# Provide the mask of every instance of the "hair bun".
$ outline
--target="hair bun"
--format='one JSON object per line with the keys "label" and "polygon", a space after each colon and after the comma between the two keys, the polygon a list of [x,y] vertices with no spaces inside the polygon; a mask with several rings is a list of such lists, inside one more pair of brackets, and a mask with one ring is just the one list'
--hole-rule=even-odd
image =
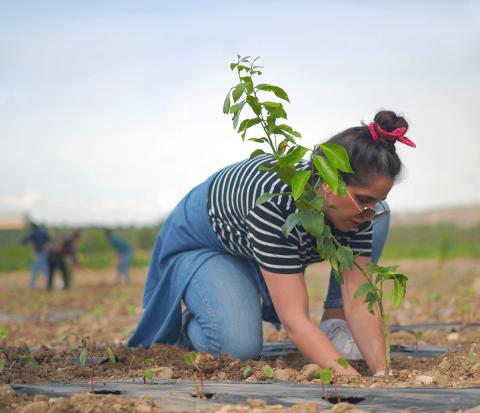
{"label": "hair bun", "polygon": [[380,111],[375,115],[374,120],[383,129],[388,132],[391,132],[398,128],[404,128],[408,129],[408,124],[406,120],[402,117],[397,115],[394,111],[389,111],[383,110],[385,111]]}

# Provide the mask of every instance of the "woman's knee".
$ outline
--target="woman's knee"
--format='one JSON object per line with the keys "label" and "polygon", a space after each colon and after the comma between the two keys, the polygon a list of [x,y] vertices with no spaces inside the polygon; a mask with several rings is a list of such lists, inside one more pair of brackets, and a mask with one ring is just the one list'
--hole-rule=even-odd
{"label": "woman's knee", "polygon": [[237,334],[232,335],[224,334],[223,336],[219,336],[219,346],[221,354],[227,354],[233,357],[241,360],[254,359],[259,357],[263,344],[263,338],[261,332],[260,333],[249,330],[250,331],[238,331]]}

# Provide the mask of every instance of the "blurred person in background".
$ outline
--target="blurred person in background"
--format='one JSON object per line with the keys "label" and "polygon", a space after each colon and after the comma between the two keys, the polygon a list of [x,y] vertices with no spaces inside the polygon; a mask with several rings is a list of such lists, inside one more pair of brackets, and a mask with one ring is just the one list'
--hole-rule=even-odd
{"label": "blurred person in background", "polygon": [[66,261],[65,258],[69,257],[73,264],[78,268],[78,260],[76,255],[76,251],[78,248],[78,241],[81,233],[80,230],[74,230],[63,238],[60,244],[51,248],[48,253],[48,262],[50,269],[48,280],[47,289],[48,291],[52,291],[53,287],[53,282],[55,271],[58,267],[62,273],[63,283],[63,289],[65,290],[69,289],[71,282],[70,270]]}
{"label": "blurred person in background", "polygon": [[35,288],[36,284],[36,278],[38,271],[43,272],[48,283],[50,271],[47,256],[47,247],[51,239],[47,232],[41,229],[37,224],[31,222],[29,223],[30,233],[20,242],[24,245],[30,243],[32,243],[36,255],[32,265],[29,286],[29,288]]}
{"label": "blurred person in background", "polygon": [[129,267],[130,267],[133,255],[133,248],[124,240],[118,236],[114,234],[111,229],[105,229],[104,231],[107,238],[112,247],[118,255],[116,270],[116,274],[115,285],[119,285],[123,276],[124,280],[125,278],[125,282],[128,286],[130,283]]}

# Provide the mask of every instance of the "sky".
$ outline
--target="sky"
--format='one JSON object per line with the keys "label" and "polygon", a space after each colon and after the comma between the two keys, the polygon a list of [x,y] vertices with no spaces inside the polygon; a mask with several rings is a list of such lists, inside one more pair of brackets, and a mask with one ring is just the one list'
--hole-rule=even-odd
{"label": "sky", "polygon": [[397,143],[397,148],[406,170],[387,198],[394,212],[414,211],[480,202],[480,135],[478,126],[480,102],[480,1],[268,1],[221,2],[217,1],[84,1],[80,2],[0,0],[0,214],[28,214],[37,221],[50,224],[148,224],[160,221],[190,189],[222,167],[248,157],[258,144],[244,143],[232,127],[231,118],[222,113],[223,100],[237,78],[228,66],[239,55],[261,56],[259,63],[264,67],[261,82],[279,85],[288,92],[291,103],[286,105],[288,123],[303,134],[302,145],[312,147],[346,128],[370,121],[378,110],[389,109],[405,116],[411,126],[407,135],[418,145],[415,149]]}

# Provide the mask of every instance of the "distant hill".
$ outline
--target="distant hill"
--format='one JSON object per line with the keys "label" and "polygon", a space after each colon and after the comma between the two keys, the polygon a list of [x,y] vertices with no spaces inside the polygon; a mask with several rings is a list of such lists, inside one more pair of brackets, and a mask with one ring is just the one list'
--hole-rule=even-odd
{"label": "distant hill", "polygon": [[462,227],[470,227],[480,224],[480,204],[475,204],[471,205],[465,205],[453,207],[448,207],[408,213],[392,213],[392,220],[391,222],[393,226],[402,225],[415,224],[413,225],[422,224],[429,225],[443,223],[453,224]]}

